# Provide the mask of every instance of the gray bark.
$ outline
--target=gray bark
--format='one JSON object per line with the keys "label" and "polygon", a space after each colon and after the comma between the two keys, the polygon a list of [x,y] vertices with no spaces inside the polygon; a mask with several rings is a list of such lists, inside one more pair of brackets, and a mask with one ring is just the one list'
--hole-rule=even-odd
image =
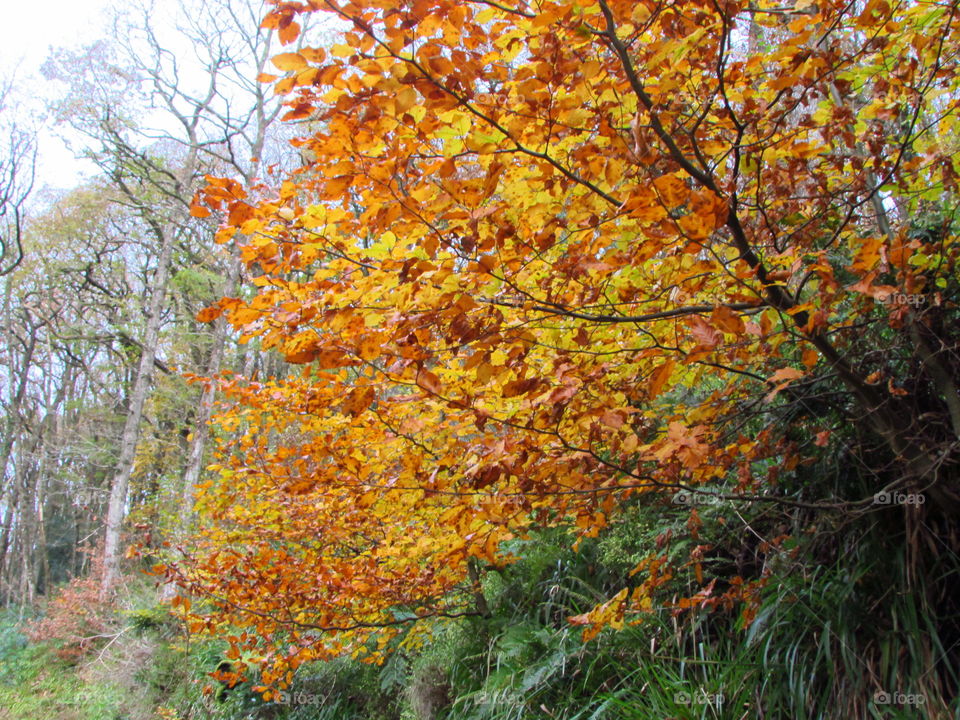
{"label": "gray bark", "polygon": [[115,474],[111,483],[105,535],[103,574],[101,585],[101,595],[106,596],[112,589],[119,575],[121,547],[120,541],[129,484],[134,467],[136,447],[139,437],[144,405],[153,376],[155,356],[159,338],[162,311],[166,297],[173,247],[173,237],[169,229],[155,225],[155,232],[161,241],[160,253],[147,312],[147,320],[139,366],[131,393],[120,444],[120,453]]}

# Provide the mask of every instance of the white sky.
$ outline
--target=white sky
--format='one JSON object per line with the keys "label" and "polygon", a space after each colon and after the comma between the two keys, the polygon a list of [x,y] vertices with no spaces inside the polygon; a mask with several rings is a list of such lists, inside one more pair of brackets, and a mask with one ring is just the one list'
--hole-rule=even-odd
{"label": "white sky", "polygon": [[[77,46],[94,41],[103,34],[100,19],[107,6],[122,4],[123,0],[43,0],[39,2],[28,0],[0,0],[0,79],[7,79],[13,76],[18,87],[20,102],[15,104],[6,112],[14,112],[20,118],[35,119],[43,110],[43,98],[46,88],[39,69],[52,48]],[[39,128],[40,163],[36,185],[63,188],[73,186],[82,175],[94,172],[92,165],[76,159],[47,124]]]}
{"label": "white sky", "polygon": [[97,22],[98,17],[104,8],[111,4],[111,0],[43,0],[37,3],[26,0],[0,0],[0,67],[5,75],[20,62],[21,67],[17,75],[31,73],[42,63],[51,47],[80,44],[96,38],[100,33]]}
{"label": "white sky", "polygon": [[[62,137],[70,131],[44,120],[45,102],[58,97],[65,89],[62,85],[45,79],[39,69],[54,48],[77,47],[92,43],[108,35],[106,18],[112,8],[124,9],[130,5],[130,0],[0,0],[0,82],[13,77],[15,82],[15,99],[4,112],[13,115],[21,125],[37,127],[40,152],[36,188],[68,189],[77,185],[83,177],[92,175],[98,170],[91,161],[77,160],[73,150],[68,150]],[[178,0],[153,0],[155,15],[165,15],[172,19]],[[74,133],[73,144],[79,148],[84,140]],[[167,35],[165,41],[176,45],[176,36]]]}

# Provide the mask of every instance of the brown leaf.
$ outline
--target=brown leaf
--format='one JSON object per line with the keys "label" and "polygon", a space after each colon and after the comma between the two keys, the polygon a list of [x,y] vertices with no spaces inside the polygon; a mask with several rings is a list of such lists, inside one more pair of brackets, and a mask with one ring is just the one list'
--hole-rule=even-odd
{"label": "brown leaf", "polygon": [[529,393],[538,388],[541,382],[540,378],[528,378],[511,381],[505,384],[501,395],[505,398],[510,398]]}
{"label": "brown leaf", "polygon": [[417,384],[422,388],[433,394],[440,395],[442,391],[442,385],[438,377],[430,371],[422,370],[417,374]]}

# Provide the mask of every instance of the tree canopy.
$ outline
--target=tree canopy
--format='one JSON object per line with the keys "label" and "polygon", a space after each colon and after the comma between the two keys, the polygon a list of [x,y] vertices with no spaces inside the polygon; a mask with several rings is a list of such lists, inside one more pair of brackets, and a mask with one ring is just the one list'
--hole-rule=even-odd
{"label": "tree canopy", "polygon": [[[264,685],[284,684],[300,663],[350,652],[375,659],[397,634],[414,635],[422,619],[484,612],[479,574],[511,562],[511,542],[538,527],[569,523],[582,538],[596,535],[628,502],[670,506],[671,499],[718,495],[734,503],[770,503],[850,516],[878,510],[875,495],[926,494],[928,505],[903,510],[951,516],[960,506],[955,473],[960,434],[956,308],[958,9],[955,3],[803,0],[791,5],[729,1],[313,0],[275,3],[264,21],[290,49],[272,58],[279,75],[260,75],[285,99],[303,164],[265,189],[211,176],[192,206],[194,215],[224,214],[218,240],[237,243],[254,292],[217,301],[198,318],[226,317],[247,342],[255,338],[303,370],[290,377],[221,378],[231,404],[217,417],[219,478],[203,483],[199,494],[200,536],[174,574],[216,608],[194,608],[193,630],[235,627],[234,657],[257,644],[265,658]],[[606,603],[572,619],[590,636],[606,625],[619,626],[656,605],[736,607],[750,623],[753,595],[765,578],[711,577],[701,570],[702,544],[688,552],[698,587],[686,597],[657,596],[678,567],[667,561],[664,539]],[[867,496],[814,495],[797,479],[810,459],[831,455],[863,466],[875,480]],[[299,33],[312,14],[327,14],[347,29],[332,47],[314,47]],[[687,527],[696,541],[699,518],[692,507]]]}

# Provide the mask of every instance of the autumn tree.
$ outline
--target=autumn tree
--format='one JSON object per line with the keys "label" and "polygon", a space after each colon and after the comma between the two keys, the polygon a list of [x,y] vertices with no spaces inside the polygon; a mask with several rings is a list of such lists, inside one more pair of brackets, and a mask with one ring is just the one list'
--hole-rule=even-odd
{"label": "autumn tree", "polygon": [[[196,207],[225,213],[219,240],[243,237],[239,250],[258,292],[252,299],[224,298],[202,316],[224,315],[237,329],[303,368],[299,377],[236,379],[224,385],[235,403],[219,417],[221,481],[207,483],[198,501],[206,527],[187,563],[169,571],[215,604],[218,612],[194,617],[195,630],[234,626],[233,649],[260,647],[265,685],[284,684],[300,662],[350,652],[375,658],[400,631],[417,633],[426,618],[483,612],[479,572],[511,561],[501,544],[542,524],[570,524],[583,536],[596,535],[625,502],[663,503],[679,492],[847,518],[876,513],[954,554],[960,414],[956,278],[958,8],[955,4],[805,1],[789,6],[696,0],[502,2],[309,0],[276,3],[264,21],[287,44],[298,41],[305,18],[322,13],[346,27],[338,44],[279,53],[275,91],[286,96],[288,119],[310,129],[296,141],[306,162],[259,202],[232,178],[212,179]],[[620,593],[576,620],[592,635],[663,602],[656,591],[679,570],[655,546]],[[741,607],[745,623],[764,578],[704,577],[699,544],[688,564],[700,587],[673,607]],[[797,479],[810,459],[832,452],[863,469],[869,492],[818,496]],[[883,505],[883,498],[924,495],[926,504]]]}

